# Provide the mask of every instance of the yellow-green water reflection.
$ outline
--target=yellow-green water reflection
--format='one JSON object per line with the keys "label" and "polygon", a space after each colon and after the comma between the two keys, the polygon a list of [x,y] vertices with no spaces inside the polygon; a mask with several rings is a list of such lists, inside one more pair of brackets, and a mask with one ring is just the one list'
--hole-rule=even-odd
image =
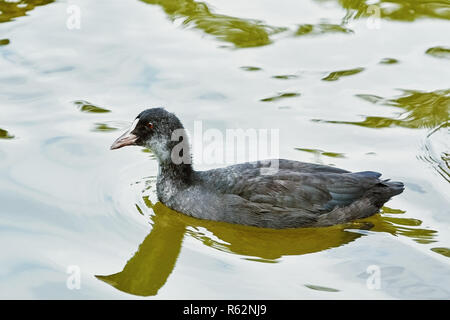
{"label": "yellow-green water reflection", "polygon": [[200,30],[215,37],[220,40],[231,43],[238,48],[263,46],[271,43],[270,35],[286,30],[282,28],[266,25],[259,21],[251,19],[246,19],[213,13],[206,3],[192,0],[140,0],[146,3],[160,6],[172,20],[178,19],[182,19],[184,25],[188,26],[191,25]]}
{"label": "yellow-green water reflection", "polygon": [[450,48],[439,46],[435,47],[434,47],[427,49],[425,53],[429,55],[437,58],[441,58],[450,59]]}
{"label": "yellow-green water reflection", "polygon": [[308,24],[300,24],[295,31],[286,26],[270,26],[259,20],[241,18],[215,13],[211,10],[207,3],[193,0],[139,0],[148,4],[157,5],[162,8],[171,20],[182,19],[183,25],[192,26],[222,41],[230,43],[236,48],[242,48],[264,46],[272,43],[271,35],[288,31],[290,35],[295,37],[309,35],[318,35],[330,33],[353,33],[354,31],[346,26],[350,19],[366,18],[370,17],[375,18],[406,21],[413,21],[419,18],[430,17],[444,19],[450,19],[450,6],[446,1],[420,0],[412,0],[380,1],[376,3],[358,0],[338,0],[338,3],[348,11],[342,18],[342,25],[328,23]]}
{"label": "yellow-green water reflection", "polygon": [[423,128],[432,128],[444,123],[450,119],[450,89],[427,92],[413,90],[403,90],[403,94],[399,97],[391,98],[385,98],[373,95],[362,94],[358,94],[357,97],[374,104],[400,108],[402,110],[397,117],[390,117],[368,116],[362,121],[347,121],[315,120],[329,123],[355,125],[371,128],[403,127],[412,129]]}
{"label": "yellow-green water reflection", "polygon": [[[387,1],[383,0],[374,2],[375,1],[363,0],[338,0],[339,3],[346,9],[355,11],[355,18],[372,16],[374,14],[379,14],[379,18],[404,21],[413,21],[420,18],[429,18],[450,19],[450,5],[448,1],[422,0],[391,0]],[[375,6],[380,9],[375,10]]]}
{"label": "yellow-green water reflection", "polygon": [[111,112],[110,110],[97,106],[89,102],[81,100],[77,101],[74,101],[74,104],[78,107],[81,112],[92,113],[106,113]]}
{"label": "yellow-green water reflection", "polygon": [[12,135],[6,130],[0,128],[0,139],[11,139],[15,137]]}
{"label": "yellow-green water reflection", "polygon": [[15,18],[25,16],[27,12],[32,10],[36,7],[46,5],[55,1],[53,0],[24,0],[14,1],[4,0],[0,0],[0,22],[7,22],[11,21]]}
{"label": "yellow-green water reflection", "polygon": [[[186,234],[200,241],[205,245],[224,252],[240,255],[245,259],[250,261],[268,263],[277,263],[282,256],[310,254],[345,245],[364,235],[354,230],[368,230],[378,232],[382,232],[409,237],[420,243],[430,243],[437,231],[418,228],[422,222],[416,219],[392,217],[405,211],[384,207],[382,213],[366,219],[347,224],[323,228],[307,228],[278,230],[252,227],[197,219],[179,213],[170,209],[159,202],[153,205],[148,198],[144,197],[145,204],[155,213],[152,217],[153,227],[149,235],[145,238],[132,258],[127,262],[122,271],[109,275],[97,275],[96,277],[122,291],[136,295],[145,296],[156,295],[168,279],[175,265],[182,246],[182,241]],[[138,210],[142,215],[142,209],[137,206]]]}
{"label": "yellow-green water reflection", "polygon": [[323,81],[336,81],[343,77],[351,76],[359,73],[365,70],[362,67],[361,68],[357,68],[351,69],[346,70],[334,71],[328,74],[326,77],[322,78]]}
{"label": "yellow-green water reflection", "polygon": [[340,25],[331,24],[323,23],[322,23],[314,25],[310,24],[306,24],[300,25],[295,33],[295,36],[314,35],[324,34],[329,33],[352,33],[354,32],[350,29]]}

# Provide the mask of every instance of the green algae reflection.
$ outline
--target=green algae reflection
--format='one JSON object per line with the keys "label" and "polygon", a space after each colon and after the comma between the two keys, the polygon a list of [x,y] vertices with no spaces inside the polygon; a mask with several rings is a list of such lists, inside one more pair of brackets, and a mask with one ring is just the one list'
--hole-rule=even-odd
{"label": "green algae reflection", "polygon": [[298,78],[298,76],[294,74],[287,74],[285,75],[276,75],[272,76],[273,79],[286,80],[294,79]]}
{"label": "green algae reflection", "polygon": [[261,71],[262,69],[263,68],[252,66],[244,66],[240,67],[242,70],[247,71]]}
{"label": "green algae reflection", "polygon": [[402,217],[405,212],[404,210],[390,208],[385,206],[381,210],[381,214],[377,214],[365,219],[361,220],[373,224],[371,231],[388,233],[395,236],[405,236],[413,240],[418,243],[425,244],[432,243],[437,235],[437,231],[419,227],[422,225],[422,221],[418,219]]}
{"label": "green algae reflection", "polygon": [[87,101],[82,100],[78,100],[73,102],[79,109],[81,112],[90,113],[106,113],[111,112],[110,110],[97,106]]}
{"label": "green algae reflection", "polygon": [[450,59],[450,48],[448,47],[436,46],[438,47],[434,47],[427,49],[425,53],[431,56],[438,58],[446,59]]}
{"label": "green algae reflection", "polygon": [[213,13],[206,3],[189,0],[140,0],[145,3],[160,6],[171,20],[182,19],[185,26],[192,26],[206,33],[215,37],[219,40],[230,43],[236,48],[258,47],[270,44],[273,41],[269,38],[274,34],[286,30],[286,28],[275,27],[263,24],[260,20],[246,19]]}
{"label": "green algae reflection", "polygon": [[438,90],[429,92],[425,92],[414,90],[404,90],[401,96],[393,98],[384,98],[376,95],[360,94],[355,96],[376,105],[380,105],[384,106],[397,107],[401,111],[397,116],[393,117],[367,116],[363,121],[341,121],[319,120],[312,120],[318,122],[355,125],[370,128],[378,128],[399,127],[415,129],[418,128],[432,128],[439,125],[444,122],[448,121],[450,114],[450,89]]}
{"label": "green algae reflection", "polygon": [[450,258],[450,248],[442,247],[435,247],[437,248],[432,248],[431,251],[435,252],[443,256],[448,257]]}
{"label": "green algae reflection", "polygon": [[95,125],[92,131],[99,132],[108,132],[115,131],[119,130],[119,129],[110,125],[106,123],[95,123]]}
{"label": "green algae reflection", "polygon": [[12,21],[15,18],[23,16],[26,16],[27,12],[32,10],[36,7],[46,5],[55,1],[53,0],[20,0],[16,1],[6,0],[0,0],[0,23]]}
{"label": "green algae reflection", "polygon": [[277,101],[282,99],[289,98],[299,97],[301,94],[297,92],[286,92],[282,93],[278,93],[277,95],[261,99],[259,100],[263,102],[268,102]]}
{"label": "green algae reflection", "polygon": [[379,16],[379,18],[400,21],[414,21],[420,18],[425,18],[450,19],[450,6],[448,1],[424,0],[379,0],[375,3],[370,0],[338,0],[338,3],[344,8],[348,10],[347,16],[353,15],[353,18],[368,17],[372,16],[375,14]]}
{"label": "green algae reflection", "polygon": [[14,136],[8,133],[8,131],[0,128],[0,139],[13,139],[14,137]]}
{"label": "green algae reflection", "polygon": [[393,58],[382,58],[384,59],[380,60],[379,64],[383,64],[388,65],[400,63],[399,62],[397,59]]}
{"label": "green algae reflection", "polygon": [[359,68],[350,69],[346,70],[334,71],[330,73],[325,77],[320,80],[327,81],[336,81],[340,79],[341,77],[345,77],[357,74],[365,70],[361,67]]}
{"label": "green algae reflection", "polygon": [[334,24],[320,23],[315,25],[309,24],[304,24],[300,25],[294,35],[297,36],[313,35],[317,35],[331,33],[353,33],[354,31],[344,26]]}

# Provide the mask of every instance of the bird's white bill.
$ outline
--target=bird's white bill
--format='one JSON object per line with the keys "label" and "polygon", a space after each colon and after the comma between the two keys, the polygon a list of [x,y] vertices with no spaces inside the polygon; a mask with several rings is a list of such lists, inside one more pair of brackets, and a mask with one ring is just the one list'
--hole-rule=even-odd
{"label": "bird's white bill", "polygon": [[131,126],[127,131],[114,141],[110,148],[111,150],[118,149],[122,147],[130,145],[134,145],[138,137],[134,134],[131,132],[136,128],[138,121],[139,123],[139,119],[135,119],[135,120]]}

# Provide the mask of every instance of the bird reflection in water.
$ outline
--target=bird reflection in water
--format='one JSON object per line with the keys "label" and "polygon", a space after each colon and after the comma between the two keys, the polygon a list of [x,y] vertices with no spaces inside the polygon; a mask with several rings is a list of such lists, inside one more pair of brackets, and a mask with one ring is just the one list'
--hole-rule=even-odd
{"label": "bird reflection in water", "polygon": [[193,237],[208,246],[224,252],[240,255],[247,260],[269,263],[277,263],[281,257],[289,255],[300,255],[318,252],[350,243],[365,234],[360,230],[369,230],[411,237],[419,243],[431,243],[436,231],[416,228],[422,222],[416,219],[400,218],[394,217],[405,212],[384,207],[382,213],[366,219],[346,224],[323,228],[275,229],[268,229],[196,219],[171,210],[160,202],[152,204],[146,195],[144,199],[147,206],[152,209],[154,213],[151,217],[153,224],[151,232],[145,238],[132,258],[127,262],[122,271],[109,275],[97,275],[96,277],[121,291],[140,296],[152,296],[157,295],[159,289],[163,287],[174,268],[181,249],[183,237]]}

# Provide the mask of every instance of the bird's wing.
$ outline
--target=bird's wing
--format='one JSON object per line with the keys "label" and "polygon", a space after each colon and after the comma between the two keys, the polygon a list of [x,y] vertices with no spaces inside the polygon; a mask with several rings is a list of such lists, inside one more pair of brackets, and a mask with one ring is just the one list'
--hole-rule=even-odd
{"label": "bird's wing", "polygon": [[[317,165],[315,166],[299,164],[289,164],[289,168],[281,168],[274,173],[262,176],[257,168],[251,168],[235,170],[226,168],[208,174],[214,174],[214,179],[208,179],[216,184],[212,187],[220,189],[223,194],[235,195],[256,204],[266,204],[276,207],[298,209],[319,214],[328,212],[337,207],[344,207],[359,199],[371,188],[381,182],[378,178],[381,174],[374,172],[368,172],[352,173],[338,168]],[[303,170],[293,170],[294,167],[299,168],[303,166]],[[239,172],[238,176],[233,176],[234,172]]]}

